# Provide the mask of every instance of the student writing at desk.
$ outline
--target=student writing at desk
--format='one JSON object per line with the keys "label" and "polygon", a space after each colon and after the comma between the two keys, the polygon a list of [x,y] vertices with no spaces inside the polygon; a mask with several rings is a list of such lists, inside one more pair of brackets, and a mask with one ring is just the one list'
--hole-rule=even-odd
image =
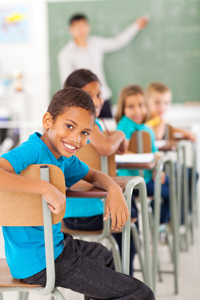
{"label": "student writing at desk", "polygon": [[[133,132],[141,130],[142,131],[146,131],[150,134],[152,152],[155,153],[158,151],[154,144],[155,140],[155,135],[152,129],[144,124],[147,116],[147,108],[145,103],[144,92],[140,86],[136,85],[130,85],[121,90],[119,97],[116,117],[117,125],[117,129],[121,130],[125,133],[127,141],[127,149]],[[161,207],[161,223],[165,223],[169,221],[170,216],[169,207],[169,178],[162,171],[161,184],[162,182],[161,191],[161,196],[163,200]],[[155,188],[154,179],[154,173],[148,170],[144,170],[144,179],[146,183],[147,191],[147,196],[154,196],[154,186]],[[121,169],[117,172],[119,176],[138,176],[140,171],[136,170],[131,170]],[[134,200],[131,205],[135,206]]]}
{"label": "student writing at desk", "polygon": [[72,16],[69,22],[69,30],[71,35],[73,39],[68,42],[60,51],[58,54],[58,63],[60,78],[61,85],[62,87],[67,77],[75,70],[83,68],[88,69],[95,73],[98,77],[102,85],[102,97],[105,102],[100,117],[111,118],[112,116],[109,102],[111,98],[112,94],[111,90],[107,84],[104,72],[103,65],[103,59],[104,53],[115,51],[127,45],[135,37],[137,33],[147,25],[148,19],[147,17],[142,17],[138,18],[135,22],[130,25],[123,31],[114,37],[109,38],[105,38],[97,36],[90,36],[90,26],[88,20],[86,16],[82,14],[78,14],[73,16]]}
{"label": "student writing at desk", "polygon": [[[25,142],[20,146],[1,156],[0,161],[0,191],[33,193],[42,195],[45,201],[49,203],[50,210],[54,213],[59,213],[65,208],[65,196],[51,184],[45,181],[22,177],[17,175],[30,164],[52,164],[60,167],[65,176],[66,187],[70,187],[82,178],[98,187],[108,191],[106,213],[105,219],[111,212],[112,227],[121,228],[128,218],[129,213],[120,187],[108,176],[90,168],[73,155],[86,144],[93,127],[96,114],[92,99],[88,94],[80,89],[69,88],[58,91],[53,97],[46,113],[43,118],[43,134],[35,133]],[[144,284],[136,279],[112,270],[112,257],[109,251],[101,245],[73,239],[70,235],[63,236],[60,231],[61,225],[59,223],[53,226],[53,235],[56,279],[55,286],[69,288],[85,295],[85,299],[124,299],[153,300],[154,296],[151,290]],[[37,227],[3,227],[7,263],[14,278],[21,279],[30,284],[45,285],[46,281],[44,238],[44,226]]]}

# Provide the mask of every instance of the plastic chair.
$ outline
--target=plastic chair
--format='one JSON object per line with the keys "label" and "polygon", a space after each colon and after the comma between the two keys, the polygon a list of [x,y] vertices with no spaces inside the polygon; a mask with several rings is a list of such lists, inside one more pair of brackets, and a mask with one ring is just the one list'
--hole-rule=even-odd
{"label": "plastic chair", "polygon": [[[0,226],[44,226],[45,251],[46,255],[46,274],[47,280],[45,286],[29,285],[22,281],[23,280],[14,279],[11,275],[5,259],[0,259],[0,292],[15,291],[20,292],[18,300],[24,300],[28,298],[28,293],[35,293],[43,296],[52,295],[57,300],[64,300],[63,296],[55,286],[55,274],[54,255],[53,240],[52,225],[60,222],[64,215],[64,211],[60,214],[52,214],[48,207],[48,203],[42,199],[41,195],[35,194],[3,192],[0,192]],[[64,175],[58,167],[53,165],[30,165],[27,169],[21,172],[20,176],[49,181],[62,192],[65,193],[65,182]]]}

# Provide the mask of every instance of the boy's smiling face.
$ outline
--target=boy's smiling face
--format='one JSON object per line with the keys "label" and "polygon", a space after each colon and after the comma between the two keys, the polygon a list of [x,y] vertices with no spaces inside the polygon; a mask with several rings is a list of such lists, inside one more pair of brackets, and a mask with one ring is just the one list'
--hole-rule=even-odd
{"label": "boy's smiling face", "polygon": [[73,155],[86,144],[90,134],[92,131],[94,123],[94,116],[88,111],[80,107],[70,107],[61,115],[60,115],[54,120],[49,112],[45,113],[43,120],[43,126],[45,130],[43,135],[41,138],[51,151],[57,159],[61,156],[69,157]]}

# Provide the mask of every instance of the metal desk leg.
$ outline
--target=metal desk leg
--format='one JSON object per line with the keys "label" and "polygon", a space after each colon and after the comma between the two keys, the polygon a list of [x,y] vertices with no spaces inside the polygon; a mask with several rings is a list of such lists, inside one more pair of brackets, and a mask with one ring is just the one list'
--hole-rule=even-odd
{"label": "metal desk leg", "polygon": [[[159,236],[158,230],[160,219],[160,210],[161,188],[160,180],[161,176],[161,172],[165,163],[168,163],[170,168],[170,203],[171,219],[172,225],[173,241],[173,245],[174,271],[166,273],[172,273],[174,276],[175,293],[178,294],[178,229],[177,218],[176,213],[177,215],[177,209],[175,193],[174,186],[174,167],[171,158],[166,155],[159,159],[156,166],[155,192],[154,216],[154,220],[153,249],[153,258],[152,262],[153,280],[153,290],[155,294],[156,288],[156,279],[158,267],[157,262],[158,264],[158,234]],[[160,272],[164,273],[167,271],[162,271]]]}
{"label": "metal desk leg", "polygon": [[191,185],[191,208],[192,224],[191,228],[192,232],[192,245],[194,242],[194,231],[195,223],[198,224],[198,206],[197,202],[196,187],[196,144],[194,143],[192,144],[193,154],[192,172]]}
{"label": "metal desk leg", "polygon": [[[155,185],[155,189],[154,187],[155,192],[154,203],[154,216],[153,235],[153,244],[152,263],[152,268],[153,290],[155,294],[156,288],[156,282],[158,266],[158,243],[159,233],[160,215],[160,211],[161,199],[160,194],[161,196],[161,188],[160,175],[161,171],[159,171],[158,167],[158,163],[157,165],[156,172]],[[161,170],[163,169],[163,165],[160,165]]]}
{"label": "metal desk leg", "polygon": [[133,222],[133,224],[131,224],[131,233],[133,238],[136,251],[139,260],[142,273],[144,282],[146,282],[145,275],[145,268],[143,259],[141,251],[141,247],[138,235],[138,231],[136,226]]}
{"label": "metal desk leg", "polygon": [[177,203],[175,195],[175,188],[174,184],[175,180],[174,175],[174,165],[171,159],[167,162],[170,166],[170,200],[171,220],[172,224],[173,242],[173,248],[174,268],[174,280],[175,294],[179,293],[178,292],[178,232],[177,213]]}
{"label": "metal desk leg", "polygon": [[24,300],[28,300],[29,294],[28,292],[24,292],[23,295],[22,299]]}
{"label": "metal desk leg", "polygon": [[119,248],[118,244],[115,239],[110,233],[107,238],[109,241],[112,247],[112,252],[114,261],[114,265],[115,269],[117,272],[121,272],[122,268],[121,264],[121,260],[120,255]]}
{"label": "metal desk leg", "polygon": [[189,229],[189,218],[188,220],[189,214],[189,206],[188,195],[189,197],[188,190],[188,179],[186,163],[186,142],[181,140],[178,144],[178,210],[180,218],[180,225],[181,223],[182,210],[181,191],[182,186],[181,183],[181,152],[183,155],[183,222],[185,226],[185,233],[183,236],[185,240],[185,247],[186,251],[188,251],[189,245],[188,239]]}
{"label": "metal desk leg", "polygon": [[61,291],[59,291],[56,289],[54,289],[51,294],[54,298],[56,300],[65,300],[63,296],[60,292]]}
{"label": "metal desk leg", "polygon": [[[131,211],[131,199],[134,187],[135,188],[139,188],[141,197],[141,208],[143,228],[144,249],[145,267],[145,283],[151,288],[153,287],[151,270],[150,255],[150,247],[149,228],[149,224],[148,211],[147,200],[146,185],[143,178],[139,177],[135,177],[134,179],[130,180],[126,186],[125,191],[125,197],[129,211]],[[129,272],[130,255],[129,251],[130,247],[130,217],[129,220],[128,220],[123,228],[122,241],[122,271],[126,274],[130,273]]]}

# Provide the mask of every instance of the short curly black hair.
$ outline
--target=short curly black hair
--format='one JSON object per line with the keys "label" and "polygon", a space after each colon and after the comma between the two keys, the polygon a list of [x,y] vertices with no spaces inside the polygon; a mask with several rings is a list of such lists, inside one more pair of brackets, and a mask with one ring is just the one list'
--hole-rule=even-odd
{"label": "short curly black hair", "polygon": [[68,22],[70,26],[73,22],[77,21],[84,20],[86,20],[88,23],[88,17],[87,19],[86,15],[79,13],[81,14],[76,14],[71,17]]}
{"label": "short curly black hair", "polygon": [[52,98],[52,99],[48,107],[47,112],[49,112],[54,120],[60,115],[62,115],[68,108],[75,107],[79,107],[84,109],[90,112],[90,113],[94,118],[95,120],[96,116],[96,113],[94,104],[92,99],[89,94],[79,88],[72,87],[68,87],[58,91]]}

